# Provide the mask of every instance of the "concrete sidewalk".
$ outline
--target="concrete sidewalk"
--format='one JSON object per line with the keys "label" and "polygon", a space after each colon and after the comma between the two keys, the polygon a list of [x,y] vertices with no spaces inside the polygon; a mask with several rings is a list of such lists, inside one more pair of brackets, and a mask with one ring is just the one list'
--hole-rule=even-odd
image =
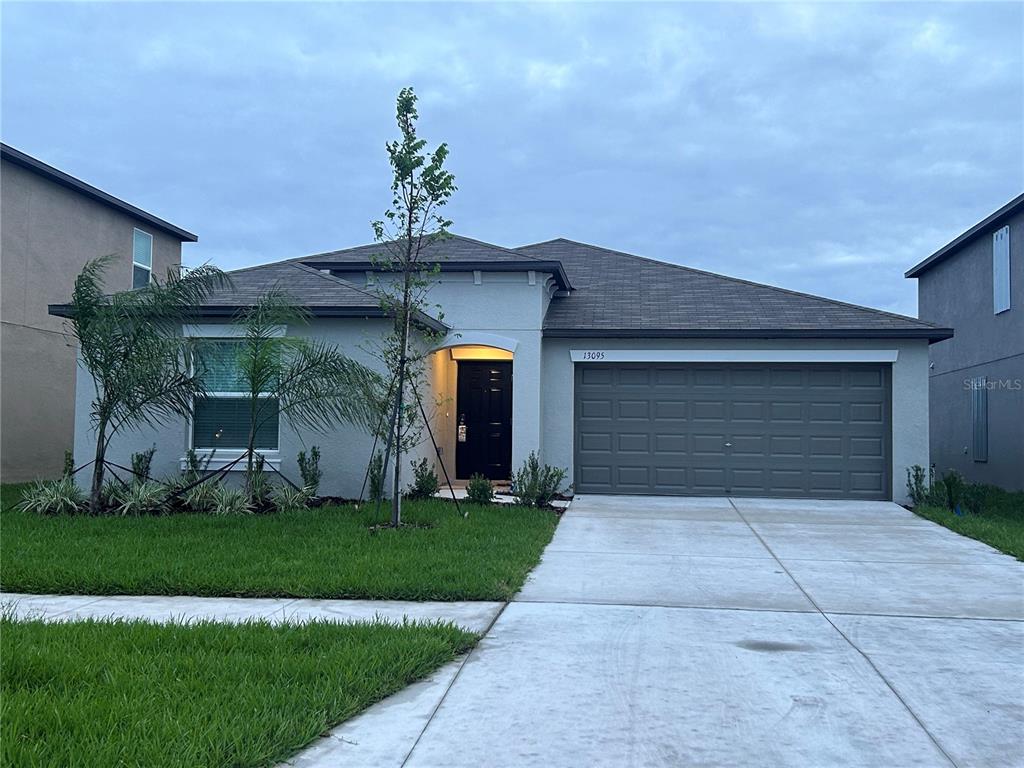
{"label": "concrete sidewalk", "polygon": [[1024,758],[1024,564],[887,503],[577,496],[524,589],[471,654],[347,723],[290,761],[297,768],[332,766],[753,766],[1022,766]]}
{"label": "concrete sidewalk", "polygon": [[405,619],[424,621],[447,620],[475,632],[485,632],[505,603],[498,602],[430,602],[269,598],[211,598],[180,596],[113,596],[39,595],[0,593],[0,606],[9,607],[17,618],[53,621],[70,621],[91,618],[144,619],[161,622],[207,620],[233,622],[261,619],[273,622],[303,623],[314,620],[340,622],[384,620],[398,623]]}

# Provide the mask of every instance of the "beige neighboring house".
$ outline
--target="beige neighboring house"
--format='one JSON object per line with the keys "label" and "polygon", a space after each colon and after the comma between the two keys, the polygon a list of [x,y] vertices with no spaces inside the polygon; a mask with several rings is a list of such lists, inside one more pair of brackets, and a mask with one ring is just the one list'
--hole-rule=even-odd
{"label": "beige neighboring house", "polygon": [[112,292],[137,287],[181,262],[181,243],[197,241],[196,235],[175,226],[5,144],[0,144],[2,163],[0,170],[0,368],[0,475],[5,483],[57,476],[62,468],[64,452],[73,446],[75,407],[75,349],[66,334],[63,319],[48,314],[48,305],[68,301],[77,275],[88,260],[111,253],[116,259],[106,273],[107,288]]}

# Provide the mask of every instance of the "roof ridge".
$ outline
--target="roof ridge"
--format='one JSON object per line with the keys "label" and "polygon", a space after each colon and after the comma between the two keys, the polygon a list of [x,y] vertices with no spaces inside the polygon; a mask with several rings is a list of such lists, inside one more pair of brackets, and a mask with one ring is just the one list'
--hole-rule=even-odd
{"label": "roof ridge", "polygon": [[286,265],[294,267],[313,274],[324,279],[337,283],[344,287],[373,298],[379,302],[381,298],[379,295],[364,289],[348,281],[317,269],[315,269],[303,263],[290,262]]}
{"label": "roof ridge", "polygon": [[936,324],[916,318],[840,300],[785,288],[778,286],[731,276],[647,257],[560,237],[534,244],[520,247],[525,248],[560,241],[642,261],[742,284],[760,288],[764,288],[791,295],[813,299],[894,318],[916,322],[928,327],[939,328]]}
{"label": "roof ridge", "polygon": [[[522,254],[513,249],[491,243],[456,233],[448,233],[447,237],[440,239],[438,243],[448,239],[456,239],[469,242],[519,257],[524,257],[538,261],[544,260],[527,254]],[[377,245],[384,247],[384,243],[368,243],[359,245],[317,253],[291,259],[287,261],[310,261],[318,258],[371,247]]]}

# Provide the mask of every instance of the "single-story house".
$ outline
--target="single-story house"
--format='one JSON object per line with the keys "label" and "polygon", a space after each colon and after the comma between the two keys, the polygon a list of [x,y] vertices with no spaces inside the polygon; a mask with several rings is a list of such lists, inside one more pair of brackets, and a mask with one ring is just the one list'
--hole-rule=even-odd
{"label": "single-story house", "polygon": [[[431,246],[426,258],[440,265],[429,299],[443,308],[443,318],[420,318],[447,334],[428,359],[429,401],[441,403],[431,420],[447,467],[458,480],[480,471],[495,480],[506,479],[533,450],[548,464],[564,467],[577,493],[729,495],[904,500],[907,467],[928,464],[928,344],[951,337],[952,331],[916,319],[562,239],[509,249],[454,235]],[[281,332],[329,339],[354,358],[373,365],[368,348],[390,325],[373,290],[380,280],[394,279],[374,266],[379,246],[369,245],[234,271],[234,288],[217,293],[182,332],[231,341],[233,313],[273,286],[282,287],[309,309],[313,321]],[[179,472],[186,449],[217,450],[214,466],[238,454],[244,432],[236,395],[223,391],[187,423],[123,435],[112,446],[112,460],[125,463],[130,453],[156,444],[155,475]],[[282,424],[259,437],[266,460],[289,476],[297,477],[296,454],[305,445],[321,446],[322,493],[351,497],[359,494],[373,438],[348,427],[327,435],[293,434]],[[75,457],[87,461],[93,448],[87,407],[92,395],[87,376],[78,376]],[[434,455],[428,442],[419,455]]]}

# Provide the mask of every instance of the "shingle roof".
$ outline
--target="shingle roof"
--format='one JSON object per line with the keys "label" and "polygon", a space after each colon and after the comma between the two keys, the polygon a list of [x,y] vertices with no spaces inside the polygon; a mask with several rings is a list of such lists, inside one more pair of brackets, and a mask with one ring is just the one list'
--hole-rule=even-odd
{"label": "shingle roof", "polygon": [[544,335],[579,335],[754,336],[841,336],[870,335],[948,338],[952,332],[917,319],[681,266],[563,239],[519,247],[517,251],[540,258],[561,261],[576,290],[552,300],[545,321]]}
{"label": "shingle roof", "polygon": [[232,284],[208,296],[205,306],[251,306],[267,291],[278,288],[286,292],[298,303],[310,308],[325,307],[379,308],[379,297],[348,282],[302,264],[293,262],[279,262],[231,271],[227,273]]}
{"label": "shingle roof", "polygon": [[[527,253],[494,245],[460,235],[452,234],[446,238],[426,244],[421,253],[421,262],[522,262],[526,260],[540,260]],[[367,264],[376,256],[386,255],[385,249],[381,244],[376,243],[311,255],[300,260],[304,262],[321,264],[335,263],[340,265],[346,263]]]}

